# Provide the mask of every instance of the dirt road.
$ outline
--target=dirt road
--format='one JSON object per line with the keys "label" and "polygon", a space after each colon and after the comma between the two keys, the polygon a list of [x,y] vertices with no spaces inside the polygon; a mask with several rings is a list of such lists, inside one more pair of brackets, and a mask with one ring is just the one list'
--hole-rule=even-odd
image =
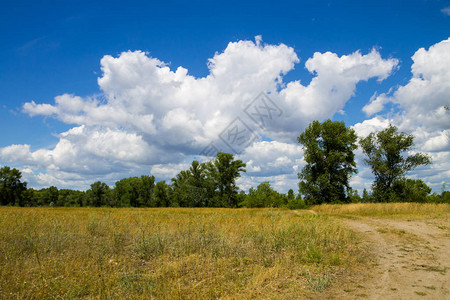
{"label": "dirt road", "polygon": [[380,219],[361,217],[353,217],[342,221],[354,230],[361,233],[364,241],[371,248],[375,255],[374,260],[374,267],[369,271],[369,275],[361,276],[355,274],[353,281],[333,288],[327,293],[326,298],[343,299],[450,299],[450,224],[441,220],[426,220],[422,221],[401,219]]}

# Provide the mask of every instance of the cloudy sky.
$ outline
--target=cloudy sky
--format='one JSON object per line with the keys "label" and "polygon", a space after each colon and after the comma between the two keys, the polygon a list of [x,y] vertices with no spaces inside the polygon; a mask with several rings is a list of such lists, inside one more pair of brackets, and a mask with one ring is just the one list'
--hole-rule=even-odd
{"label": "cloudy sky", "polygon": [[[247,163],[247,173],[238,181],[243,190],[267,180],[279,191],[297,190],[297,174],[304,165],[302,148],[295,140],[311,120],[343,120],[361,136],[384,128],[390,123],[415,136],[416,150],[432,155],[433,165],[421,167],[410,173],[410,177],[422,179],[439,193],[443,182],[450,182],[450,112],[444,108],[450,105],[450,1],[425,0],[420,1],[312,1],[254,1],[230,1],[222,2],[200,1],[90,2],[70,1],[3,1],[0,5],[0,127],[0,164],[19,168],[30,187],[40,188],[54,185],[60,188],[86,189],[93,181],[100,180],[112,185],[120,178],[150,174],[161,180],[169,180],[194,159],[204,160],[217,151],[231,152]],[[358,173],[352,180],[354,189],[369,188],[373,179],[370,170],[364,165],[362,152],[357,150]]]}

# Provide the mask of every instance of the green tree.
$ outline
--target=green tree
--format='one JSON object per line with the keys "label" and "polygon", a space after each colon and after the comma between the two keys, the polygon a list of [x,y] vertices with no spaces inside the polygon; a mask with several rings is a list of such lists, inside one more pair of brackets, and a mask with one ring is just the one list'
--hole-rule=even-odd
{"label": "green tree", "polygon": [[12,205],[16,204],[22,206],[24,205],[22,199],[22,192],[26,190],[26,182],[21,182],[20,180],[22,176],[21,172],[15,168],[11,168],[7,166],[3,166],[5,167],[0,168],[0,201],[1,205]]}
{"label": "green tree", "polygon": [[353,203],[359,203],[363,200],[362,199],[359,195],[358,190],[351,189],[348,193],[350,202]]}
{"label": "green tree", "polygon": [[291,200],[295,199],[295,195],[293,189],[289,189],[287,195],[288,202],[290,200]]}
{"label": "green tree", "polygon": [[427,202],[428,196],[431,192],[431,188],[426,185],[421,179],[417,180],[409,179],[401,178],[403,179],[396,180],[393,185],[393,189],[394,193],[391,195],[390,202]]}
{"label": "green tree", "polygon": [[288,195],[288,201],[286,206],[290,209],[303,209],[307,207],[306,203],[305,202],[302,198],[300,193],[295,197],[291,199],[290,197],[289,199],[289,192]]}
{"label": "green tree", "polygon": [[162,181],[157,182],[154,188],[154,197],[155,201],[154,202],[156,207],[169,207],[170,205],[169,194],[170,186],[166,184],[164,180]]}
{"label": "green tree", "polygon": [[194,160],[191,165],[187,172],[188,174],[187,183],[189,187],[190,201],[190,206],[199,207],[206,207],[210,206],[210,201],[214,194],[214,182],[208,173],[207,168],[207,163],[200,164],[197,160]]}
{"label": "green tree", "polygon": [[370,133],[366,138],[360,139],[360,144],[366,157],[365,162],[371,167],[372,171],[375,176],[375,180],[372,187],[373,192],[372,194],[376,201],[383,202],[388,202],[401,196],[394,189],[394,183],[400,180],[409,171],[421,165],[426,165],[431,163],[430,157],[421,153],[417,153],[413,155],[405,155],[408,151],[412,150],[414,145],[413,140],[413,136],[402,132],[398,134],[398,130],[395,126],[389,125],[389,127],[377,133]]}
{"label": "green tree", "polygon": [[242,206],[251,208],[252,207],[279,207],[283,206],[287,204],[287,197],[276,192],[271,186],[269,182],[263,182],[258,185],[256,189],[250,188],[249,192],[245,199],[241,204]]}
{"label": "green tree", "polygon": [[105,183],[98,181],[92,184],[91,183],[91,187],[87,192],[88,201],[89,205],[97,207],[106,205],[108,202],[108,200],[106,196],[108,195],[109,186]]}
{"label": "green tree", "polygon": [[84,192],[75,190],[67,189],[61,189],[60,191],[59,189],[58,200],[58,204],[56,204],[60,206],[75,207],[79,207],[83,205],[83,202]]}
{"label": "green tree", "polygon": [[308,205],[315,204],[349,202],[348,192],[350,191],[349,181],[353,173],[356,173],[356,164],[354,160],[354,150],[357,148],[356,143],[357,137],[353,129],[349,128],[342,122],[328,120],[322,123],[314,120],[298,138],[298,142],[302,144],[304,151],[304,159],[307,163],[299,175],[299,191],[303,194]]}
{"label": "green tree", "polygon": [[218,189],[220,199],[226,200],[227,206],[229,207],[233,207],[237,206],[237,191],[236,180],[240,175],[241,172],[246,172],[245,167],[247,165],[240,160],[234,160],[233,155],[229,153],[219,152],[213,162],[209,166],[210,177],[213,178]]}
{"label": "green tree", "polygon": [[45,196],[47,200],[46,202],[48,203],[52,206],[62,206],[62,204],[58,202],[59,196],[59,192],[57,187],[55,186],[51,186],[48,188],[44,189]]}
{"label": "green tree", "polygon": [[155,179],[154,176],[148,176],[144,175],[140,177],[131,177],[122,179],[116,182],[114,191],[115,197],[116,206],[123,207],[135,207],[152,206],[154,183]]}
{"label": "green tree", "polygon": [[187,207],[191,206],[190,200],[188,179],[190,175],[187,171],[183,170],[175,176],[172,180],[172,188],[170,194],[170,199],[172,204],[178,206],[183,207]]}
{"label": "green tree", "polygon": [[365,187],[363,190],[363,195],[361,200],[363,203],[367,203],[372,202],[372,200],[371,196]]}
{"label": "green tree", "polygon": [[212,165],[210,162],[204,163],[200,163],[195,159],[188,170],[181,171],[176,177],[172,179],[172,185],[171,198],[172,202],[176,203],[180,206],[185,207],[203,207],[212,206],[215,193],[215,181],[210,172]]}

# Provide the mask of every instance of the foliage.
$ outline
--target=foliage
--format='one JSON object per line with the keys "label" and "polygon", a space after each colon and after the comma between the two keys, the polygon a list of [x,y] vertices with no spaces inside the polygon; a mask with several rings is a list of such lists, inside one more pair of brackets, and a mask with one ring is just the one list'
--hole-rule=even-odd
{"label": "foliage", "polygon": [[26,189],[26,182],[21,182],[20,180],[22,176],[21,172],[15,168],[11,169],[11,168],[7,166],[0,168],[0,205],[17,205],[24,206],[22,194]]}
{"label": "foliage", "polygon": [[194,160],[188,170],[182,171],[174,178],[172,180],[172,201],[178,205],[176,206],[187,207],[200,207],[213,206],[212,200],[215,192],[215,185],[213,175],[207,167],[209,163],[204,163],[200,164],[198,161]]}
{"label": "foliage", "polygon": [[431,191],[431,190],[422,180],[404,179],[405,178],[398,180],[394,183],[393,188],[393,192],[390,196],[389,202],[427,202],[427,198]]}
{"label": "foliage", "polygon": [[356,165],[353,151],[357,148],[356,143],[357,137],[353,129],[349,128],[342,122],[328,120],[322,123],[316,121],[312,122],[298,138],[298,142],[303,145],[304,153],[304,159],[307,163],[299,175],[300,182],[299,184],[300,192],[305,195],[306,204],[336,203],[349,202],[348,192],[350,191],[349,181],[352,174],[356,172]]}
{"label": "foliage", "polygon": [[350,202],[353,203],[359,203],[363,200],[362,199],[359,195],[357,190],[350,189],[348,193]]}
{"label": "foliage", "polygon": [[286,195],[280,194],[271,187],[269,182],[264,182],[259,184],[256,189],[250,188],[249,192],[245,199],[241,204],[241,206],[252,208],[261,207],[259,208],[266,207],[282,207],[286,205],[288,201]]}
{"label": "foliage", "polygon": [[107,197],[109,188],[108,184],[98,181],[91,184],[91,188],[86,192],[87,199],[87,204],[90,206],[98,207],[107,205]]}
{"label": "foliage", "polygon": [[154,188],[154,201],[152,206],[161,207],[169,207],[170,205],[169,194],[170,186],[165,183],[165,181],[161,181],[157,182]]}
{"label": "foliage", "polygon": [[386,202],[401,198],[401,189],[395,186],[407,172],[421,165],[431,164],[431,160],[429,156],[421,153],[417,153],[413,155],[405,156],[404,154],[413,149],[413,136],[402,132],[398,134],[398,129],[391,125],[384,130],[377,133],[370,133],[367,137],[360,140],[360,144],[364,153],[368,157],[364,160],[372,169],[375,179],[372,189],[374,198],[381,202]]}
{"label": "foliage", "polygon": [[123,207],[137,207],[152,206],[154,184],[155,180],[154,176],[148,176],[144,175],[140,177],[132,177],[120,180],[116,182],[115,187],[115,196],[116,206]]}
{"label": "foliage", "polygon": [[214,160],[209,164],[207,166],[211,175],[218,189],[220,199],[226,199],[227,207],[236,207],[238,203],[237,202],[237,192],[236,179],[240,177],[240,173],[245,171],[246,164],[239,160],[234,160],[233,155],[229,153],[219,152],[215,160]]}
{"label": "foliage", "polygon": [[374,202],[373,199],[372,195],[368,192],[366,188],[363,189],[363,194],[361,200],[361,202],[366,203]]}

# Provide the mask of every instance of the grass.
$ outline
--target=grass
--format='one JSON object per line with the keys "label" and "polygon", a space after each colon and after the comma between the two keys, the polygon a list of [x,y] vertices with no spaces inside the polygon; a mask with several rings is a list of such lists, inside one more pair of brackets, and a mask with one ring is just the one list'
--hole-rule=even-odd
{"label": "grass", "polygon": [[325,214],[336,215],[363,216],[386,217],[395,217],[422,218],[444,218],[450,219],[450,204],[412,203],[356,203],[358,204],[328,205],[313,206],[311,209],[317,212]]}
{"label": "grass", "polygon": [[309,297],[324,290],[342,274],[362,264],[366,253],[359,247],[358,238],[335,219],[324,215],[298,215],[288,210],[250,209],[177,209],[173,208],[151,209],[59,208],[28,208],[0,207],[0,299],[41,298],[109,298],[132,299],[140,298],[181,299],[225,298],[230,299],[264,298],[289,299]]}

